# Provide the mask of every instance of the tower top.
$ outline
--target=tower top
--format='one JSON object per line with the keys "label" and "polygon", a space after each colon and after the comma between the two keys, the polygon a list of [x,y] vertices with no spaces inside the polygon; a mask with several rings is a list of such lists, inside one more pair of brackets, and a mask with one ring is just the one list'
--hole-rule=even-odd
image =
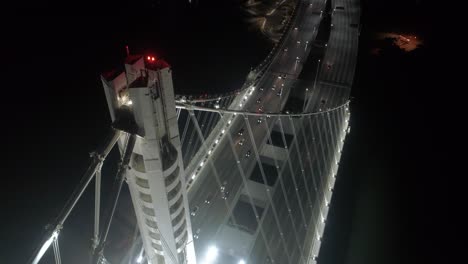
{"label": "tower top", "polygon": [[[124,59],[124,64],[129,65],[134,65],[143,59],[144,67],[147,69],[156,71],[162,69],[171,67],[166,61],[162,59],[150,54],[146,55],[140,55],[129,55]],[[101,73],[105,80],[109,81],[113,80],[125,71],[125,65],[120,65],[111,70]]]}

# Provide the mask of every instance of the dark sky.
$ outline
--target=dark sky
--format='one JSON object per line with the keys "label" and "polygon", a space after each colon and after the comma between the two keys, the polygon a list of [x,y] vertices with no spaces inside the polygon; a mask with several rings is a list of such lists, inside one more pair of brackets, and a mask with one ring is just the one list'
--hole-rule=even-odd
{"label": "dark sky", "polygon": [[[3,150],[2,224],[0,228],[0,263],[24,263],[31,253],[35,242],[40,238],[41,228],[56,216],[86,168],[89,154],[104,137],[110,123],[103,91],[98,78],[100,73],[123,60],[127,43],[134,52],[151,50],[167,59],[174,69],[174,81],[177,89],[206,92],[237,88],[248,70],[262,59],[270,45],[254,32],[247,32],[233,1],[200,0],[202,7],[195,12],[176,1],[163,8],[169,1],[129,1],[125,2],[103,1],[98,6],[90,1],[17,3],[15,7],[6,7],[2,23],[5,27],[2,43],[4,60],[2,109],[4,114],[2,134],[6,146]],[[432,84],[427,75],[435,71],[428,68],[428,51],[432,43],[430,11],[425,1],[363,1],[363,22],[358,69],[353,90],[351,133],[345,146],[320,258],[321,264],[350,264],[401,263],[416,255],[410,246],[417,228],[413,215],[421,210],[424,201],[414,195],[414,190],[422,188],[418,183],[420,169],[430,160],[425,157],[437,148],[437,143],[431,143],[434,131],[422,133],[430,120],[425,101],[433,99]],[[407,54],[387,42],[374,41],[373,34],[377,32],[392,32],[413,33],[426,39],[424,46]],[[380,56],[371,55],[368,51],[377,46],[383,48]],[[431,119],[438,118],[437,113],[430,113]]]}

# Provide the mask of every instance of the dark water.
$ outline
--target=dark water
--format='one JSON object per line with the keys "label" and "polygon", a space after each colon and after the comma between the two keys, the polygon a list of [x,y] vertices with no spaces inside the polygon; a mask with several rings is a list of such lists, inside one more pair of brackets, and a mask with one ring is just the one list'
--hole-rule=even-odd
{"label": "dark water", "polygon": [[[344,146],[321,251],[318,259],[320,264],[423,263],[417,257],[417,246],[413,243],[421,223],[416,223],[413,218],[423,205],[421,197],[415,197],[421,193],[422,186],[420,174],[426,177],[429,170],[437,170],[437,162],[428,169],[429,155],[434,155],[436,147],[430,138],[437,126],[429,132],[425,123],[432,119],[428,111],[428,99],[433,91],[434,85],[430,77],[428,50],[432,44],[430,17],[433,13],[424,1],[362,1],[362,29],[360,39],[359,57],[355,81],[352,91],[351,114],[351,131]],[[399,49],[389,41],[385,42],[375,40],[375,34],[380,32],[413,33],[424,39],[424,45],[409,53]],[[376,47],[381,48],[381,54],[377,56],[371,54],[371,50]]]}

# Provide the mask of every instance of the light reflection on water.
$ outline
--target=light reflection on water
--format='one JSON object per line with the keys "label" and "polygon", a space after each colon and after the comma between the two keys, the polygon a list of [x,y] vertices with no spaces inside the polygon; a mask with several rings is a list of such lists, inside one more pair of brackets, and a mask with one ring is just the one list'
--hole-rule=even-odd
{"label": "light reflection on water", "polygon": [[419,37],[414,34],[400,34],[393,32],[386,32],[382,33],[379,33],[377,36],[378,39],[389,39],[387,38],[393,39],[393,44],[397,46],[401,49],[407,52],[414,50],[423,44],[423,40]]}

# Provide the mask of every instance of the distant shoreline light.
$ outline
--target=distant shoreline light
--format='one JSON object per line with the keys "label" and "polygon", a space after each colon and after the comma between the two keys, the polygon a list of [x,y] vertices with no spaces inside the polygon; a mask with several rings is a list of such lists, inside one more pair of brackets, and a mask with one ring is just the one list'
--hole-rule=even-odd
{"label": "distant shoreline light", "polygon": [[[412,51],[418,48],[419,48],[419,46],[423,44],[423,40],[421,38],[414,34],[401,34],[394,32],[383,32],[377,34],[377,39],[389,39],[387,38],[393,39],[393,44],[405,51],[408,52]],[[380,47],[373,50],[380,51]]]}

